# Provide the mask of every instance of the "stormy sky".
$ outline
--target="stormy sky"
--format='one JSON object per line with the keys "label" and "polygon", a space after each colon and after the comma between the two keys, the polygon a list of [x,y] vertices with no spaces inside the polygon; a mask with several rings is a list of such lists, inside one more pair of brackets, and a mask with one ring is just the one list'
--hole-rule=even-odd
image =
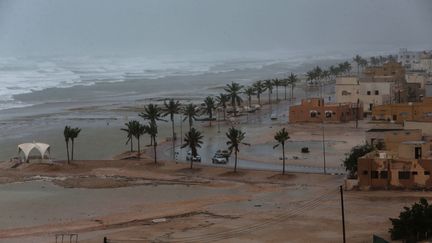
{"label": "stormy sky", "polygon": [[423,48],[432,48],[432,0],[262,0],[72,0],[0,0],[0,55],[53,54],[161,53],[170,53],[193,50],[208,52],[228,51],[244,51],[348,49],[359,50],[387,50],[393,48],[406,47],[414,49]]}

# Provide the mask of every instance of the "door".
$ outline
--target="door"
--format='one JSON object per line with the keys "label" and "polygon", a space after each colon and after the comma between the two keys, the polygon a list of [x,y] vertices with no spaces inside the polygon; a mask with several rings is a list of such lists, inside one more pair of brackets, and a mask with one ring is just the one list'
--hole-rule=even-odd
{"label": "door", "polygon": [[422,148],[420,147],[415,147],[415,159],[420,159],[422,156]]}

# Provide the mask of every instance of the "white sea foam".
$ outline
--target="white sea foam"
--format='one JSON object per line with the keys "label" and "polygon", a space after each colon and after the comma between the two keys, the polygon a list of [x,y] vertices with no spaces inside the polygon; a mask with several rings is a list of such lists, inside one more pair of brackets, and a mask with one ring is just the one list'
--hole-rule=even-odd
{"label": "white sea foam", "polygon": [[77,85],[93,85],[99,82],[121,82],[129,80],[154,79],[173,75],[178,76],[197,75],[209,72],[214,73],[245,69],[257,68],[277,62],[288,62],[295,66],[309,58],[304,55],[298,55],[278,53],[249,53],[248,55],[228,54],[195,53],[181,58],[177,56],[137,57],[93,57],[89,56],[77,57],[11,57],[6,58],[0,57],[0,110],[4,109],[31,105],[14,100],[14,95],[18,95],[51,88],[65,88]]}

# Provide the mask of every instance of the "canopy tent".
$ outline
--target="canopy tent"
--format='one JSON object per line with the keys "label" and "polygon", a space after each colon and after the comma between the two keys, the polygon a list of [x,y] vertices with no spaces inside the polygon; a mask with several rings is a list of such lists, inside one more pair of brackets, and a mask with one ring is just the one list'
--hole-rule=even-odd
{"label": "canopy tent", "polygon": [[21,151],[22,152],[24,153],[25,161],[28,162],[30,153],[33,149],[37,149],[41,155],[41,158],[44,159],[46,153],[47,154],[49,159],[50,151],[50,145],[43,143],[38,143],[34,142],[32,143],[25,143],[18,145],[18,155]]}

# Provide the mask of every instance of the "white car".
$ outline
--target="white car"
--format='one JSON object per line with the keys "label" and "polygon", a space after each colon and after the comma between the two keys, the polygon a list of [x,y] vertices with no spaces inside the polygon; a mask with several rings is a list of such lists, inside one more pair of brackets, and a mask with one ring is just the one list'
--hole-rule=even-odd
{"label": "white car", "polygon": [[222,155],[223,154],[215,154],[213,158],[212,159],[212,163],[217,164],[227,164],[228,162],[228,161],[227,157]]}
{"label": "white car", "polygon": [[200,155],[197,154],[196,156],[192,156],[192,151],[188,151],[186,157],[186,161],[201,162],[201,158]]}

